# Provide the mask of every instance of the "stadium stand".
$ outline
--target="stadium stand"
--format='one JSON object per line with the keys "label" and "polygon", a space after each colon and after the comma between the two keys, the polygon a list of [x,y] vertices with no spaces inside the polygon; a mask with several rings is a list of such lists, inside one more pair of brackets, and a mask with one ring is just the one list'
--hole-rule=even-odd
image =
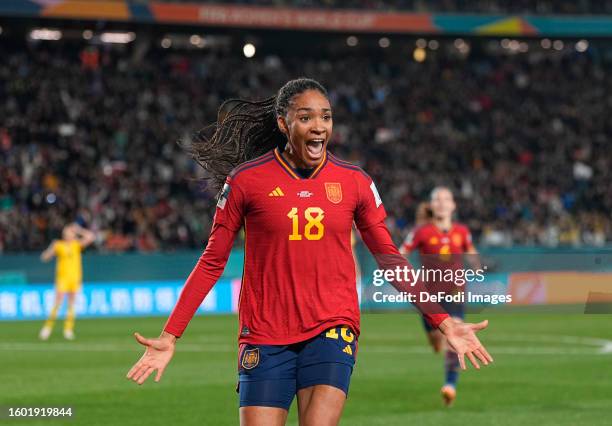
{"label": "stadium stand", "polygon": [[459,217],[471,227],[478,243],[488,245],[602,245],[612,238],[612,190],[609,184],[612,162],[607,145],[612,128],[605,112],[611,87],[609,61],[597,55],[538,50],[523,54],[491,54],[475,48],[468,58],[439,51],[418,64],[409,56],[389,55],[382,61],[366,55],[304,54],[244,58],[241,53],[152,49],[140,60],[127,49],[99,49],[91,46],[60,43],[61,49],[47,44],[12,45],[4,43],[0,68],[0,189],[0,252],[39,250],[55,237],[69,216],[106,235],[96,246],[101,250],[117,251],[132,250],[146,251],[204,247],[214,210],[214,194],[205,190],[198,169],[176,142],[189,140],[190,134],[215,119],[220,101],[230,97],[262,98],[269,96],[287,80],[303,74],[319,79],[328,87],[335,110],[335,136],[330,150],[362,167],[375,178],[389,214],[388,224],[398,242],[411,226],[415,207],[435,184],[450,184],[459,197]]}

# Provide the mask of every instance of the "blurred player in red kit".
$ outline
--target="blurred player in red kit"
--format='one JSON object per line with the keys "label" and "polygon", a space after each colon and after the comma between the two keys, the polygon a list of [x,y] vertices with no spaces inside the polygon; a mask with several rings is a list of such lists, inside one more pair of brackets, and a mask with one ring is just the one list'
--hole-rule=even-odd
{"label": "blurred player in red kit", "polygon": [[[136,339],[147,349],[126,376],[141,385],[156,369],[158,381],[172,357],[176,343],[205,297],[223,272],[236,235],[241,228],[245,228],[245,259],[239,307],[238,350],[240,417],[241,425],[284,425],[292,401],[297,394],[300,425],[337,425],[342,413],[355,360],[359,330],[359,306],[355,283],[355,268],[351,246],[351,229],[354,221],[363,240],[384,269],[408,264],[393,244],[384,222],[386,216],[382,202],[370,177],[358,167],[338,159],[326,150],[332,134],[332,111],[326,90],[316,81],[303,78],[287,82],[275,97],[259,102],[233,100],[221,106],[214,135],[208,139],[201,134],[190,151],[221,189],[209,241],[205,250],[188,279],[176,305],[158,339],[147,339],[136,333]],[[492,359],[474,333],[488,324],[456,324],[438,305],[416,304],[431,326],[440,330],[459,354],[463,365],[465,355],[479,369],[478,360],[487,365]],[[394,283],[402,291],[418,291],[423,286]]]}
{"label": "blurred player in red kit", "polygon": [[[472,242],[471,234],[466,226],[452,220],[456,207],[453,194],[447,187],[439,186],[432,191],[429,204],[421,204],[417,210],[416,227],[414,231],[409,234],[401,248],[401,253],[409,255],[413,250],[418,250],[424,269],[454,270],[463,269],[466,255],[469,266],[475,269],[481,268],[477,251]],[[459,367],[457,355],[451,348],[447,346],[445,360],[445,383],[441,390],[442,396],[446,405],[451,405],[456,397],[456,385],[458,377]],[[430,343],[436,354],[444,348],[444,335],[424,321],[424,325]],[[463,322],[465,302],[448,302],[441,304],[457,323]],[[464,292],[465,286],[458,286],[453,283],[435,283],[430,284],[447,293],[453,293]]]}

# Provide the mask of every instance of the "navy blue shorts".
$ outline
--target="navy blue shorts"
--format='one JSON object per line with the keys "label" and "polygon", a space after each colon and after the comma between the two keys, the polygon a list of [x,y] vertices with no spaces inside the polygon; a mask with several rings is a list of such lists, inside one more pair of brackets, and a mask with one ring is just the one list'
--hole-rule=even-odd
{"label": "navy blue shorts", "polygon": [[[443,302],[439,305],[452,317],[459,318],[463,320],[465,316],[465,303],[457,303],[451,302],[447,303]],[[430,332],[434,330],[425,319],[423,316],[422,319],[423,325],[426,332]]]}
{"label": "navy blue shorts", "polygon": [[240,346],[239,357],[239,378],[238,389],[240,400],[240,407],[251,406],[259,406],[278,407],[288,410],[296,394],[300,389],[321,384],[333,386],[348,394],[350,379],[355,362],[357,340],[350,328],[343,326],[336,326],[306,341],[289,345],[258,345],[244,344]]}

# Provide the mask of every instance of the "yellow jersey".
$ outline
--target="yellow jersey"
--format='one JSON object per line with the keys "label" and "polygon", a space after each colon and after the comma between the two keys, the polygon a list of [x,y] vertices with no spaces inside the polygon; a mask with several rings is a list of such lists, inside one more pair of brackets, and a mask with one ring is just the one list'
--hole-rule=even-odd
{"label": "yellow jersey", "polygon": [[55,243],[55,254],[57,258],[56,269],[56,284],[60,291],[77,291],[80,287],[82,279],[82,267],[81,254],[82,248],[80,242],[76,240],[67,241],[60,240]]}

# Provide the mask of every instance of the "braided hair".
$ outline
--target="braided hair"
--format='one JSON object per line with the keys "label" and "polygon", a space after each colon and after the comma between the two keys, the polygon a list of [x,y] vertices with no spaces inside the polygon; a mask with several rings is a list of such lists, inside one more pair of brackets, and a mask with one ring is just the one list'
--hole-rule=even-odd
{"label": "braided hair", "polygon": [[276,96],[260,101],[251,101],[239,99],[229,99],[220,106],[216,122],[203,128],[194,135],[192,143],[186,148],[188,152],[197,163],[207,172],[207,177],[213,190],[219,191],[230,171],[243,162],[256,158],[277,147],[282,151],[287,143],[287,136],[282,133],[277,124],[277,117],[286,117],[290,104],[295,96],[309,90],[317,90],[327,98],[327,91],[321,84],[314,80],[306,78],[299,78],[289,81],[280,88]]}

